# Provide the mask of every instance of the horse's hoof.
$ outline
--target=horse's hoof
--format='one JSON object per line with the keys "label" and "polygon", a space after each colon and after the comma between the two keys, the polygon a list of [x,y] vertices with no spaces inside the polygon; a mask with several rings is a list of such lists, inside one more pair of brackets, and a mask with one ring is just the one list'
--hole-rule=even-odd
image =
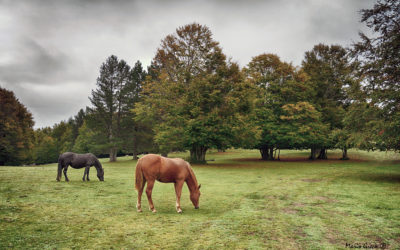
{"label": "horse's hoof", "polygon": [[137,212],[141,213],[142,211],[142,209],[137,209]]}
{"label": "horse's hoof", "polygon": [[176,211],[181,214],[182,212],[182,210],[180,209]]}
{"label": "horse's hoof", "polygon": [[153,209],[152,212],[155,213],[157,212],[156,209]]}

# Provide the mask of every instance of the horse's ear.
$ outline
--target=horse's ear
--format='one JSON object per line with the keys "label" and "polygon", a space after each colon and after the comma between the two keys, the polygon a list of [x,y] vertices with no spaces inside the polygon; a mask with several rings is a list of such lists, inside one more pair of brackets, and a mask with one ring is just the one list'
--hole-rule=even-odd
{"label": "horse's ear", "polygon": [[199,190],[201,186],[201,183],[198,187]]}

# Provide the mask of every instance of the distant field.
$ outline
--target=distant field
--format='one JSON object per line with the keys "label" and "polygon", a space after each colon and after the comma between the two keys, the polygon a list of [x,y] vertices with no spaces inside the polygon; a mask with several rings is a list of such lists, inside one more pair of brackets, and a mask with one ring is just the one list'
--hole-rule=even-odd
{"label": "distant field", "polygon": [[[116,163],[108,163],[106,158],[101,160],[105,169],[105,182],[98,182],[95,169],[91,168],[91,182],[82,182],[83,170],[68,169],[70,182],[56,182],[56,164],[30,167],[0,167],[0,249],[11,248],[23,249],[64,248],[121,248],[214,249],[218,248],[233,249],[322,249],[343,249],[348,244],[380,244],[392,249],[400,249],[400,154],[375,152],[351,151],[350,156],[353,160],[346,161],[334,160],[340,158],[340,151],[327,153],[332,160],[308,161],[306,151],[281,151],[281,161],[265,162],[258,160],[259,152],[252,150],[231,150],[224,153],[212,152],[207,156],[210,164],[192,166],[202,187],[199,211],[193,208],[186,185],[183,190],[182,203],[183,215],[175,212],[175,196],[173,184],[156,183],[153,192],[153,199],[158,212],[154,214],[147,210],[147,197],[143,196],[144,213],[137,213],[135,207],[137,194],[134,188],[134,173],[136,162],[127,157],[120,157]],[[187,157],[186,153],[170,155],[172,156]]]}

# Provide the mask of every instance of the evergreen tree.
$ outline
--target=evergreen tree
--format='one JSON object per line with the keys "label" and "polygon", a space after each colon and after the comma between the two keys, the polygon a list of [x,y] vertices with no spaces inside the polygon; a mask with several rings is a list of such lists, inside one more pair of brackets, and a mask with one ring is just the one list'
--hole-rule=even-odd
{"label": "evergreen tree", "polygon": [[100,75],[97,79],[97,89],[92,91],[92,95],[89,99],[94,107],[90,109],[91,117],[95,122],[90,123],[107,138],[107,143],[102,145],[108,149],[111,162],[116,161],[117,153],[122,144],[121,131],[121,124],[124,112],[128,109],[127,104],[126,88],[130,81],[130,66],[123,60],[118,60],[117,56],[112,55],[100,66]]}

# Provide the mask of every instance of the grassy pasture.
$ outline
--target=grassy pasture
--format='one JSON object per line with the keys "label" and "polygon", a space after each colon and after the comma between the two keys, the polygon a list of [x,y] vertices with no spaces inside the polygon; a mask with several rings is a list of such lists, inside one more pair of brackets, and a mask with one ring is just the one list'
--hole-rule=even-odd
{"label": "grassy pasture", "polygon": [[[350,151],[351,161],[330,160],[310,162],[306,160],[308,152],[294,151],[281,151],[281,161],[267,162],[260,161],[258,152],[249,150],[232,150],[225,153],[211,152],[207,157],[210,161],[208,165],[197,165],[193,166],[201,187],[200,210],[193,209],[186,184],[183,189],[182,202],[183,215],[175,212],[175,197],[173,184],[156,183],[153,192],[153,199],[158,212],[154,214],[147,210],[147,197],[143,197],[144,213],[137,213],[135,207],[137,194],[134,188],[134,171],[136,162],[127,157],[119,158],[117,163],[108,163],[106,158],[102,160],[105,171],[105,182],[99,182],[92,167],[89,182],[82,182],[83,170],[68,169],[70,182],[56,182],[56,164],[28,167],[0,167],[0,249],[11,248],[41,248],[122,248],[213,249],[217,248],[234,249],[263,249],[267,248],[282,249],[342,249],[348,244],[368,243],[373,244],[383,244],[392,249],[400,249],[400,162],[397,154],[373,153]],[[340,152],[329,152],[328,158],[340,158]],[[175,156],[184,157],[188,154],[176,154]]]}

